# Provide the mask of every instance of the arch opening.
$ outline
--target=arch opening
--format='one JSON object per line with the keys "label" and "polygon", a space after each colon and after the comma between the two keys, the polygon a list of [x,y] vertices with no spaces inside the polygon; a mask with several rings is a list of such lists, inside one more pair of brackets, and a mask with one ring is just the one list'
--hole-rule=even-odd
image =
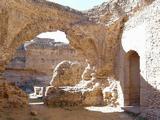
{"label": "arch opening", "polygon": [[126,55],[125,62],[125,86],[124,101],[124,105],[127,106],[139,106],[140,104],[140,58],[137,52],[133,51],[129,51]]}
{"label": "arch opening", "polygon": [[7,65],[3,74],[3,76],[6,80],[8,82],[15,85],[27,93],[30,98],[30,103],[41,103],[43,102],[38,102],[43,100],[44,94],[45,96],[46,87],[50,85],[50,81],[52,77],[53,72],[52,74],[54,68],[55,68],[58,63],[64,60],[75,60],[78,53],[69,45],[69,41],[66,37],[66,33],[62,31],[56,30],[58,31],[40,33],[31,40],[29,40],[17,47],[16,52],[10,61]]}

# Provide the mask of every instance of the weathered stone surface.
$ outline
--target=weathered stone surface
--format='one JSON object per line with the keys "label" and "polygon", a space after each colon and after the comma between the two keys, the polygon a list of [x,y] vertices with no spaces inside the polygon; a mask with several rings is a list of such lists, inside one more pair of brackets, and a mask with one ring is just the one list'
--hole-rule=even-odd
{"label": "weathered stone surface", "polygon": [[17,87],[13,85],[3,82],[0,82],[0,109],[6,108],[10,109],[11,108],[17,108],[26,107],[28,104],[28,98],[27,94],[26,94],[21,90]]}
{"label": "weathered stone surface", "polygon": [[90,91],[87,91],[83,93],[84,98],[82,102],[83,105],[87,106],[100,105],[104,105],[103,97],[102,90],[101,88],[97,88]]}
{"label": "weathered stone surface", "polygon": [[79,82],[81,79],[82,72],[84,71],[84,64],[82,63],[77,62],[75,61],[76,62],[66,61],[62,61],[62,62],[58,64],[54,70],[53,75],[51,82],[51,85],[55,87],[64,86],[73,86],[78,83],[79,83]]}
{"label": "weathered stone surface", "polygon": [[87,62],[87,67],[86,65],[84,72],[83,70],[82,76],[81,76],[83,80],[91,80],[92,76],[92,73],[93,75],[96,71],[95,72],[95,67],[91,66],[88,62],[89,61],[85,61]]}
{"label": "weathered stone surface", "polygon": [[51,105],[60,106],[74,106],[81,105],[82,103],[83,98],[82,97],[82,93],[79,91],[69,91],[69,90],[67,91],[60,88],[58,88],[50,87],[49,89],[48,87],[47,96],[45,99],[45,103],[46,105],[50,105],[51,107]]}
{"label": "weathered stone surface", "polygon": [[[118,65],[116,69],[117,69],[117,76],[119,80],[120,80],[124,95],[124,103],[125,105],[130,104],[128,103],[132,101],[129,99],[131,97],[133,98],[132,100],[133,100],[139,97],[140,99],[139,103],[141,108],[141,112],[145,114],[147,119],[151,120],[158,119],[159,119],[159,104],[160,106],[159,100],[158,100],[160,96],[159,88],[159,81],[160,77],[159,70],[160,66],[159,55],[160,48],[159,50],[159,43],[160,33],[159,35],[160,25],[159,19],[160,11],[160,2],[159,0],[155,0],[151,5],[144,7],[144,9],[138,12],[137,12],[126,22],[124,31],[122,35],[120,51],[118,54],[117,63]],[[133,72],[130,72],[129,68],[135,68],[137,64],[139,64],[139,68]],[[137,71],[139,71],[139,78],[134,80],[134,81],[130,82],[131,78],[136,78]],[[131,56],[136,53],[138,57],[131,57]],[[136,93],[137,90],[141,91],[140,92],[137,96]],[[136,62],[136,58],[137,58],[139,57],[139,62]],[[137,87],[133,87],[137,84],[138,83]],[[134,98],[131,95],[135,94]],[[129,55],[129,60],[128,58]],[[131,92],[128,91],[133,91]]]}
{"label": "weathered stone surface", "polygon": [[45,99],[45,104],[49,105],[52,106],[50,105],[63,106],[80,106],[84,105],[82,106],[98,105],[102,105],[103,103],[103,99],[102,90],[100,89],[88,90],[86,89],[85,91],[81,90],[77,90],[76,87],[70,87],[56,88],[52,87],[54,88],[49,88],[48,92],[47,93],[47,97]]}
{"label": "weathered stone surface", "polygon": [[[117,100],[117,96],[116,98],[113,94],[117,95],[116,91],[115,93],[116,87],[117,86],[113,86],[106,81],[102,81],[95,79],[93,74],[91,80],[82,80],[77,84],[70,86],[65,86],[53,87],[49,87],[47,91],[46,90],[45,104],[49,105],[56,105],[60,106],[71,105],[82,106],[99,105],[107,105],[116,106],[118,105]],[[107,87],[112,87],[109,91],[105,91],[103,90]],[[110,96],[106,96],[106,94],[108,95]],[[77,101],[77,105],[76,103]]]}

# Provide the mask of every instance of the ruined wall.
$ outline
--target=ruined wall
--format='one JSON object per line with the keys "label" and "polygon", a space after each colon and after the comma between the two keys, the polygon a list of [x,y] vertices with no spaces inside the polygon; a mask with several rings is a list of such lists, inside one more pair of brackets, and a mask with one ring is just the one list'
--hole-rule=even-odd
{"label": "ruined wall", "polygon": [[25,65],[27,69],[32,69],[37,71],[42,72],[49,75],[52,75],[53,73],[54,68],[58,65],[57,64],[64,60],[79,61],[81,62],[85,60],[83,56],[79,56],[79,55],[75,49],[68,44],[60,42],[54,42],[54,40],[53,39],[49,39],[35,38],[32,42],[25,45],[26,53],[26,60]]}
{"label": "ruined wall", "polygon": [[[60,42],[55,42],[54,39],[36,38],[32,40],[27,42],[26,42],[17,49],[17,51],[15,55],[7,66],[5,72],[4,71],[4,76],[9,82],[14,83],[18,86],[20,87],[27,92],[29,92],[33,91],[33,87],[34,85],[39,86],[48,86],[52,78],[52,75],[55,68],[58,64],[59,63],[64,60],[77,61],[81,66],[84,69],[85,64],[84,63],[85,59],[81,56],[79,58],[79,54],[71,47],[67,44]],[[77,78],[81,79],[81,73],[82,72],[78,73]],[[77,72],[79,71],[75,71],[73,72]]]}
{"label": "ruined wall", "polygon": [[35,36],[42,32],[49,31],[62,30],[67,31],[68,27],[69,28],[75,23],[82,20],[82,18],[85,22],[86,17],[83,17],[83,14],[75,10],[68,8],[62,6],[57,4],[51,3],[45,1],[39,0],[34,1],[32,0],[27,1],[23,0],[18,1],[12,0],[14,1],[9,1],[3,0],[0,5],[1,9],[0,10],[0,14],[2,22],[1,27],[1,31],[0,36],[1,34],[1,40],[0,42],[2,43],[0,48],[1,54],[1,66],[2,70],[3,70],[5,66],[4,66],[12,57],[15,52],[15,49],[25,41],[33,39]]}
{"label": "ruined wall", "polygon": [[[96,67],[96,73],[98,79],[105,79],[109,76],[114,76],[114,59],[116,55],[117,49],[119,45],[119,39],[121,31],[123,27],[123,23],[125,22],[124,18],[128,13],[132,13],[137,7],[146,2],[142,0],[137,1],[117,0],[107,2],[101,6],[90,10],[85,13],[79,12],[75,10],[58,5],[54,3],[47,2],[40,0],[33,1],[33,0],[26,1],[22,0],[18,1],[7,1],[3,0],[1,4],[2,13],[3,19],[6,18],[5,23],[4,21],[3,26],[8,26],[9,33],[6,29],[6,36],[7,40],[1,39],[2,43],[5,40],[4,45],[1,46],[2,58],[1,57],[2,64],[6,64],[15,52],[15,49],[22,43],[27,40],[33,39],[36,35],[42,32],[49,31],[53,31],[58,29],[64,31],[69,39],[71,45],[84,55],[88,59],[90,64]],[[112,54],[105,54],[107,53],[114,53]],[[2,66],[4,70],[4,65],[2,65]],[[2,30],[5,31],[5,29]]]}
{"label": "ruined wall", "polygon": [[128,86],[127,77],[127,71],[125,71],[126,67],[126,62],[125,58],[127,53],[131,50],[135,51],[139,54],[140,58],[140,73],[141,77],[140,82],[140,103],[142,112],[148,114],[145,114],[149,120],[156,119],[160,118],[159,117],[159,98],[160,94],[159,89],[159,66],[159,54],[160,50],[159,47],[160,29],[160,20],[159,22],[160,14],[160,1],[158,0],[157,0],[143,10],[136,13],[131,17],[129,19],[125,25],[125,28],[122,37],[121,43],[121,47],[118,59],[117,59],[119,64],[118,67],[119,68],[117,72],[120,75],[118,75],[121,82],[124,93],[124,97],[126,97],[128,90],[129,84]]}

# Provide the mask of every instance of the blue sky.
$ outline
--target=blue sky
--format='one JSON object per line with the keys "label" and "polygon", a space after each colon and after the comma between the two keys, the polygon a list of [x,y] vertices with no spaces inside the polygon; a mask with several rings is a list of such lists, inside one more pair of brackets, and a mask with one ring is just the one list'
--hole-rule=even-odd
{"label": "blue sky", "polygon": [[86,10],[92,8],[94,6],[99,5],[104,2],[108,0],[46,0],[49,1],[58,3],[62,5],[68,6],[75,9],[80,10]]}

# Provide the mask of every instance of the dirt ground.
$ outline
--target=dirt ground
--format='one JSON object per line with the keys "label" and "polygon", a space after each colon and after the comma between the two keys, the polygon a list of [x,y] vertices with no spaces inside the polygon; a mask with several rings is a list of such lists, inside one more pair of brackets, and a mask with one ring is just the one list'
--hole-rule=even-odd
{"label": "dirt ground", "polygon": [[33,113],[32,115],[31,112],[27,112],[30,110],[25,109],[27,110],[23,109],[18,111],[16,110],[11,110],[11,109],[4,112],[0,114],[0,120],[134,120],[134,117],[127,114],[128,113],[121,112],[117,112],[112,109],[107,107],[103,107],[95,108],[93,107],[85,109],[84,108],[76,107],[66,108],[68,107],[62,108],[54,108],[56,107],[49,108],[43,105],[33,105],[31,106]]}

